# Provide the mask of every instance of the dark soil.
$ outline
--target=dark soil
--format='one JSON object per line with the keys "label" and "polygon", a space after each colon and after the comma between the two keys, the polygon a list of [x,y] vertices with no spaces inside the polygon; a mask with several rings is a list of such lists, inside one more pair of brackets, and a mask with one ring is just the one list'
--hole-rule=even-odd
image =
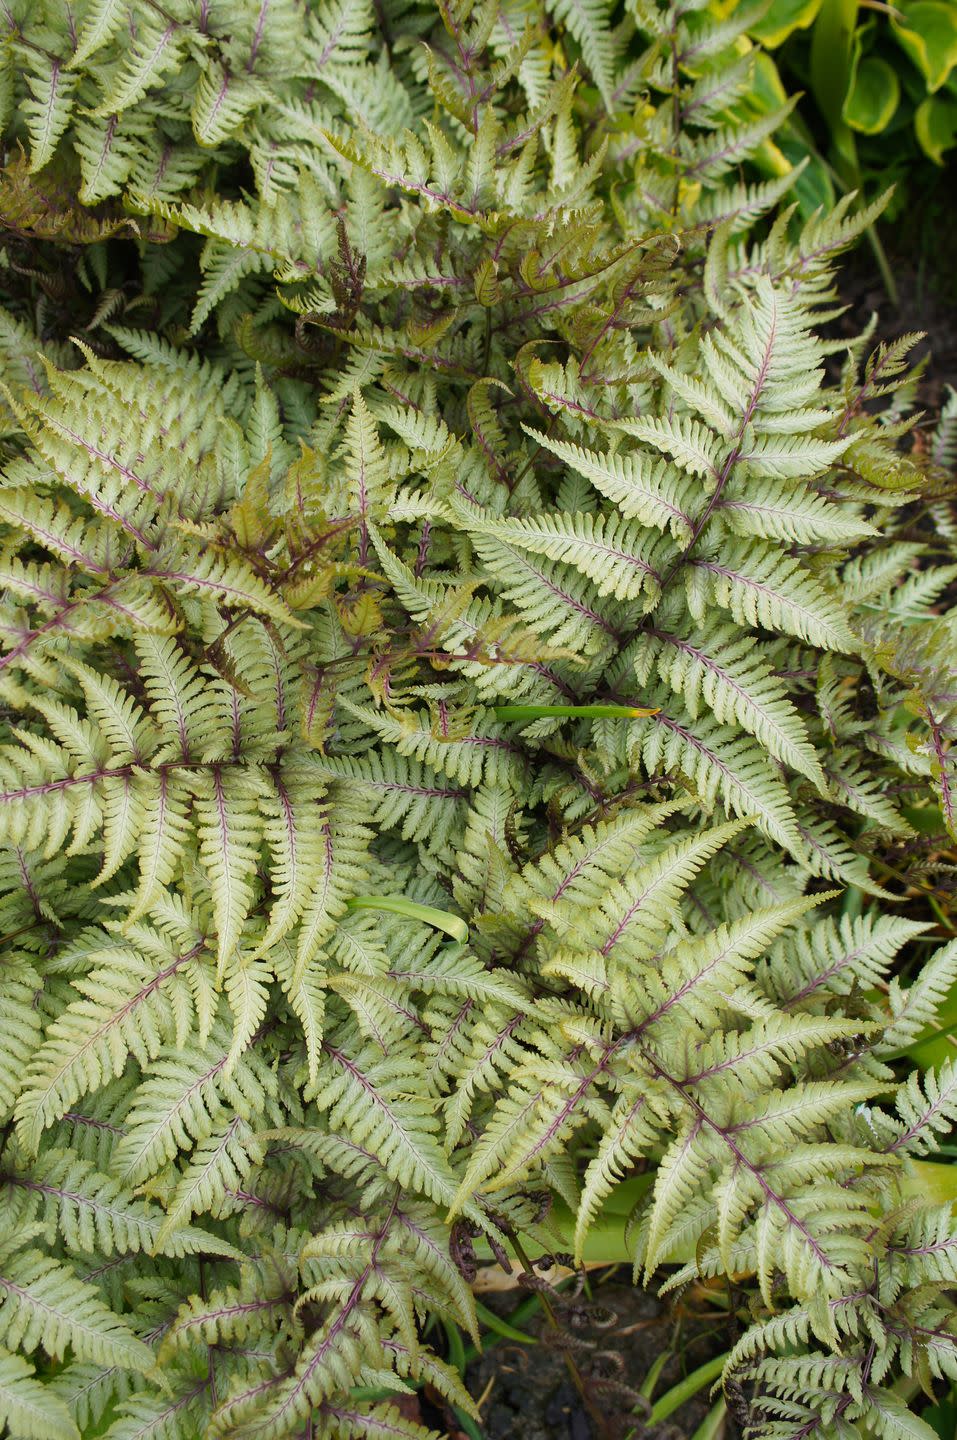
{"label": "dark soil", "polygon": [[[947,266],[891,251],[888,258],[898,293],[896,306],[888,295],[869,246],[864,242],[847,260],[839,279],[839,292],[847,310],[836,323],[835,332],[852,338],[864,329],[873,313],[877,315],[875,341],[888,341],[910,332],[924,332],[925,337],[913,350],[914,359],[926,358],[927,364],[918,390],[920,407],[935,416],[946,397],[946,386],[957,386],[957,278],[951,261]],[[951,222],[957,228],[957,214]]]}
{"label": "dark soil", "polygon": [[[690,1303],[666,1306],[650,1293],[622,1282],[595,1286],[591,1305],[583,1296],[561,1317],[563,1336],[542,1320],[524,1327],[541,1341],[533,1347],[499,1341],[468,1369],[467,1382],[471,1395],[481,1400],[481,1431],[486,1440],[618,1440],[633,1431],[635,1440],[688,1440],[711,1408],[710,1383],[664,1422],[651,1428],[643,1422],[649,1408],[636,1393],[661,1352],[670,1352],[652,1396],[658,1398],[680,1379],[728,1347],[731,1342],[721,1311],[695,1311]],[[591,1404],[584,1403],[566,1368],[563,1347],[570,1345]],[[504,1315],[519,1302],[521,1292],[508,1292],[485,1300]],[[733,1440],[739,1433],[728,1420],[723,1440]],[[595,1411],[604,1418],[604,1435],[593,1417]]]}

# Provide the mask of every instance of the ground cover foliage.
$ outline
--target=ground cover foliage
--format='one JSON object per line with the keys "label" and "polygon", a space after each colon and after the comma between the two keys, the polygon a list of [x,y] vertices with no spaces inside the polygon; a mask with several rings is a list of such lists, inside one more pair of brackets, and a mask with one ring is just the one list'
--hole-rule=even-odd
{"label": "ground cover foliage", "polygon": [[[943,477],[955,418],[914,449],[906,349],[821,339],[834,310],[833,264],[874,217],[844,204],[801,225],[786,205],[791,176],[759,179],[761,149],[786,112],[754,118],[745,7],[718,21],[700,4],[403,5],[97,0],[76,9],[17,0],[5,10],[2,549],[0,1102],[3,1106],[0,1403],[14,1437],[424,1436],[388,1397],[418,1384],[467,1415],[474,1409],[446,1347],[447,1325],[475,1335],[471,1252],[581,1251],[617,1181],[649,1166],[653,1178],[628,1227],[636,1278],[676,1287],[695,1276],[750,1287],[751,1323],[729,1356],[724,1383],[752,1436],[927,1436],[919,1390],[956,1373],[951,1299],[957,1243],[948,1205],[923,1201],[908,1177],[957,1116],[957,1069],[948,1061],[924,1075],[899,1064],[957,978],[957,950],[895,903],[900,867],[918,859],[929,889],[926,834],[955,829],[951,520]],[[916,520],[930,509],[940,538],[929,546]]]}
{"label": "ground cover foliage", "polygon": [[793,6],[788,0],[772,0],[771,5],[756,13],[752,33],[775,52],[783,74],[811,88],[820,119],[826,123],[832,162],[844,181],[859,184],[863,175],[873,184],[895,180],[906,192],[909,172],[925,158],[943,166],[955,142],[955,83],[952,72],[957,61],[957,13],[946,0],[910,0],[885,12],[841,0],[814,0]]}

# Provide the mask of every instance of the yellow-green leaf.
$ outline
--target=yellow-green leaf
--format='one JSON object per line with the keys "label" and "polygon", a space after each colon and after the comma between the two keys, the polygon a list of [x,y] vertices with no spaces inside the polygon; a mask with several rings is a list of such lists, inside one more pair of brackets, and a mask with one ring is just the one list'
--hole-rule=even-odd
{"label": "yellow-green leaf", "polygon": [[853,129],[866,134],[877,134],[884,130],[893,117],[899,104],[900,86],[896,73],[888,63],[878,57],[865,57],[858,65],[852,88],[844,103],[843,118]]}
{"label": "yellow-green leaf", "polygon": [[462,918],[434,907],[417,903],[402,897],[359,895],[346,901],[350,909],[367,909],[393,913],[428,924],[443,931],[462,944],[468,941],[468,926]]}
{"label": "yellow-green leaf", "polygon": [[904,9],[904,23],[893,21],[892,26],[899,43],[925,77],[930,91],[935,93],[946,80],[957,61],[957,6],[936,0],[918,0]]}
{"label": "yellow-green leaf", "polygon": [[944,165],[944,153],[957,143],[957,101],[931,96],[925,99],[915,112],[914,123],[917,139],[924,152],[938,165]]}
{"label": "yellow-green leaf", "polygon": [[795,30],[808,28],[814,21],[821,7],[822,0],[774,0],[756,24],[749,28],[749,33],[763,44],[771,48],[779,47]]}

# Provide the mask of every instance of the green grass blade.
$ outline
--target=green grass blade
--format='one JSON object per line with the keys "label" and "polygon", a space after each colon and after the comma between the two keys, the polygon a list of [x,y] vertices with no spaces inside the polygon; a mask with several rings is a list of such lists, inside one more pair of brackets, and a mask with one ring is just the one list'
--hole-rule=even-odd
{"label": "green grass blade", "polygon": [[353,897],[346,902],[350,909],[365,909],[392,913],[428,924],[444,932],[461,943],[467,943],[469,934],[466,922],[460,917],[434,907],[417,903],[402,897],[361,895]]}
{"label": "green grass blade", "polygon": [[660,709],[613,704],[557,705],[507,705],[492,707],[496,718],[503,721],[531,721],[541,718],[642,718],[658,714]]}

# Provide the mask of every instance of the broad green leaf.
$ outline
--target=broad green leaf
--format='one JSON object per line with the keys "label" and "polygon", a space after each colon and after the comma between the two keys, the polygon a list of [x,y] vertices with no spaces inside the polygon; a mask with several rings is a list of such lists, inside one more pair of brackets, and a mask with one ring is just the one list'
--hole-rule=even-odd
{"label": "broad green leaf", "polygon": [[754,38],[770,48],[776,48],[798,29],[807,29],[814,21],[821,7],[822,0],[774,0],[749,32]]}
{"label": "broad green leaf", "polygon": [[844,101],[843,118],[853,129],[866,134],[878,134],[886,128],[896,112],[900,97],[900,86],[896,73],[886,61],[878,57],[865,57],[858,65],[851,92]]}
{"label": "broad green leaf", "polygon": [[938,0],[917,0],[903,8],[903,21],[892,20],[892,27],[898,42],[924,76],[932,94],[943,85],[957,61],[957,6]]}
{"label": "broad green leaf", "polygon": [[903,1187],[905,1195],[918,1197],[924,1202],[931,1205],[948,1203],[957,1206],[957,1165],[938,1161],[916,1161],[904,1177]]}
{"label": "broad green leaf", "polygon": [[914,118],[914,127],[919,144],[926,155],[938,165],[943,166],[945,162],[945,153],[957,143],[957,101],[939,96],[928,96],[917,108]]}
{"label": "broad green leaf", "polygon": [[843,104],[852,82],[853,50],[858,11],[858,0],[823,0],[813,30],[811,56],[811,84],[817,102],[826,117],[832,125],[840,121]]}

